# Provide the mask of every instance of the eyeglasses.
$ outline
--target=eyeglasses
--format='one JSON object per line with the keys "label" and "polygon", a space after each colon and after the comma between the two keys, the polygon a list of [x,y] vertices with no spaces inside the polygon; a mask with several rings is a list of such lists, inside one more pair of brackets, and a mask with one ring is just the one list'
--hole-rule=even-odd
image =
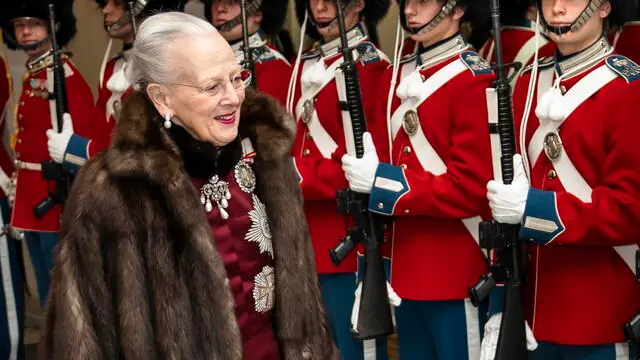
{"label": "eyeglasses", "polygon": [[200,93],[213,97],[223,93],[225,89],[228,82],[230,82],[235,90],[242,90],[250,85],[252,76],[250,71],[246,69],[242,69],[242,70],[230,77],[229,81],[217,81],[203,86],[192,85],[188,84],[176,83],[163,83],[166,85],[180,86],[187,87],[195,89]]}

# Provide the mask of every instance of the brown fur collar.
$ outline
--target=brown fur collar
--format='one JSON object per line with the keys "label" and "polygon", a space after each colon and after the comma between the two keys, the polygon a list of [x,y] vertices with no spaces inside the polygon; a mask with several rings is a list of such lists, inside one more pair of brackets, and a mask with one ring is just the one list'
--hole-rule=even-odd
{"label": "brown fur collar", "polygon": [[[224,266],[214,246],[210,227],[203,212],[195,189],[182,169],[180,156],[175,145],[160,124],[159,115],[143,94],[133,94],[126,102],[109,150],[86,163],[77,178],[65,209],[47,309],[47,327],[40,348],[41,359],[115,360],[200,359],[242,360],[242,346]],[[248,92],[242,111],[240,134],[251,139],[256,151],[255,167],[259,191],[267,208],[273,241],[276,288],[275,292],[274,325],[284,360],[312,359],[316,360],[335,359],[337,355],[328,333],[298,184],[288,154],[295,135],[295,122],[272,98]]]}

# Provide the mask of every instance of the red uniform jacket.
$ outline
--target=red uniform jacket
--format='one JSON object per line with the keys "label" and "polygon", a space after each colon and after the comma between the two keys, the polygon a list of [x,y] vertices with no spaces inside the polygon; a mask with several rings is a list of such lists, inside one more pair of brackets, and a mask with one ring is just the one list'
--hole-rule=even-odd
{"label": "red uniform jacket", "polygon": [[[640,307],[640,286],[633,272],[616,250],[617,246],[635,244],[640,238],[640,158],[637,148],[638,136],[637,116],[640,104],[640,68],[622,56],[609,55],[610,47],[603,38],[590,48],[568,58],[542,59],[538,79],[564,76],[558,87],[568,99],[573,88],[588,88],[581,80],[597,72],[609,76],[610,83],[597,78],[594,83],[600,87],[571,113],[559,127],[562,143],[560,157],[552,162],[543,150],[536,159],[529,155],[531,189],[526,203],[521,238],[530,240],[530,275],[527,287],[528,321],[537,340],[572,345],[587,345],[619,343],[624,341],[622,324],[630,319]],[[552,124],[551,120],[539,120],[535,112],[538,97],[537,90],[524,134],[519,134],[526,145],[528,155],[537,152],[528,150],[536,146],[540,149],[544,140],[532,141],[533,134],[541,123]],[[515,128],[519,131],[531,71],[526,71],[514,94]],[[581,182],[565,175],[572,167],[594,191],[585,197],[575,190]],[[568,158],[574,167],[561,166]],[[553,146],[549,146],[549,155],[554,158]],[[589,68],[577,69],[581,65]]]}
{"label": "red uniform jacket", "polygon": [[[133,90],[125,76],[125,69],[127,65],[127,53],[123,52],[106,62],[103,71],[100,75],[100,81],[98,89],[98,98],[95,105],[95,120],[92,125],[91,136],[87,138],[81,136],[76,132],[71,138],[67,147],[63,166],[69,171],[72,172],[76,171],[85,161],[108,147],[111,141],[111,135],[116,124],[116,109],[121,108],[123,101]],[[73,159],[76,161],[68,161],[68,159]]]}
{"label": "red uniform jacket", "polygon": [[[18,171],[16,195],[12,218],[12,227],[27,231],[57,232],[59,227],[60,206],[56,206],[41,219],[36,218],[32,208],[42,202],[55,189],[54,182],[43,180],[40,168],[40,163],[51,159],[48,153],[46,131],[56,127],[55,100],[48,100],[53,88],[52,61],[52,54],[48,53],[31,61],[27,65],[28,71],[25,75],[16,113],[18,127],[15,154]],[[75,132],[86,137],[90,134],[94,111],[93,98],[90,88],[71,60],[65,57],[63,64],[66,79],[67,101]]]}
{"label": "red uniform jacket", "polygon": [[610,42],[614,47],[616,52],[627,57],[637,63],[640,63],[640,21],[634,21],[626,24],[622,31],[611,34],[609,38]]}
{"label": "red uniform jacket", "polygon": [[[340,107],[334,69],[342,60],[342,56],[338,53],[340,38],[321,45],[303,55],[301,59],[293,105],[298,123],[298,133],[292,149],[292,156],[299,174],[305,203],[305,211],[315,252],[318,273],[332,273],[355,272],[357,268],[355,251],[351,252],[347,258],[336,268],[330,260],[329,253],[346,233],[345,217],[337,213],[336,192],[342,189],[348,189],[348,185],[342,169],[341,158],[346,152],[342,113]],[[362,27],[358,25],[347,33],[353,47],[357,44],[358,54],[356,59],[366,118],[371,120],[377,102],[382,101],[376,97],[382,74],[389,63],[385,55],[381,52],[368,40]],[[306,93],[315,87],[318,91],[306,101],[301,101],[303,87]],[[368,124],[370,132],[384,131],[384,125],[378,126],[369,120]],[[305,122],[303,103],[308,103],[309,122]],[[327,81],[325,86],[312,85],[323,81]],[[311,119],[311,113],[318,114]]]}
{"label": "red uniform jacket", "polygon": [[[9,115],[11,110],[9,107],[9,101],[11,94],[11,90],[12,86],[11,77],[8,67],[4,59],[0,57],[0,170],[4,173],[0,175],[0,181],[6,181],[11,177],[14,170],[13,163],[5,145],[3,141],[6,122],[9,120]],[[0,199],[6,198],[6,194],[2,191],[0,191]]]}
{"label": "red uniform jacket", "polygon": [[[267,44],[266,38],[262,32],[258,31],[249,37],[249,42],[254,59],[256,78],[258,90],[268,94],[274,97],[284,106],[287,98],[288,86],[292,70],[291,66],[287,59],[274,48]],[[231,44],[232,48],[239,63],[244,61],[243,45],[242,39]]]}
{"label": "red uniform jacket", "polygon": [[[487,270],[486,261],[481,250],[461,219],[488,215],[486,184],[492,175],[487,104],[485,92],[495,78],[488,63],[471,50],[461,35],[457,35],[402,59],[392,105],[390,128],[393,138],[390,163],[380,163],[370,199],[370,210],[394,217],[391,274],[391,285],[402,299],[416,300],[468,299],[468,289],[474,285]],[[376,113],[378,118],[386,119],[386,101],[382,101]],[[379,84],[390,84],[393,71],[389,69]],[[389,87],[383,85],[377,99],[386,99]],[[387,135],[375,141],[379,148],[390,141]],[[438,86],[429,85],[438,78],[444,79]],[[430,91],[432,95],[425,99],[418,98]],[[438,161],[442,164],[440,170],[433,168]],[[438,159],[429,156],[435,153]],[[416,66],[423,67],[418,72]]]}
{"label": "red uniform jacket", "polygon": [[[535,44],[535,29],[533,24],[529,26],[504,26],[501,30],[503,51],[503,60],[505,63],[520,62],[526,67],[532,63],[534,58],[534,53],[536,49]],[[555,44],[542,35],[539,41],[539,58],[553,55],[553,51],[555,51]],[[494,56],[494,44],[493,37],[490,37],[478,52],[489,62],[495,61]]]}

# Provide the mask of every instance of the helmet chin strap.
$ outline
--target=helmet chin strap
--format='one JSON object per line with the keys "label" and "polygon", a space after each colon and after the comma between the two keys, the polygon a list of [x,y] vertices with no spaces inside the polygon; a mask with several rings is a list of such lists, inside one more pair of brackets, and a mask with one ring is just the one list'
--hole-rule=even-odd
{"label": "helmet chin strap", "polygon": [[[130,10],[127,10],[123,16],[122,16],[112,24],[107,26],[104,26],[105,30],[109,33],[120,29],[131,23],[132,14]],[[134,13],[133,15],[136,16],[140,15],[140,14],[147,4],[149,0],[135,0],[133,7]]]}
{"label": "helmet chin strap", "polygon": [[[242,15],[238,15],[222,24],[214,27],[220,32],[227,32],[231,30],[238,25],[242,24]],[[263,0],[254,0],[249,4],[247,6],[247,16],[252,16],[258,13],[260,10]]]}
{"label": "helmet chin strap", "polygon": [[447,0],[437,15],[432,19],[423,25],[419,27],[415,28],[411,28],[407,26],[405,19],[404,29],[411,34],[416,35],[424,33],[425,30],[429,30],[434,28],[444,19],[451,14],[454,10],[459,0]]}
{"label": "helmet chin strap", "polygon": [[[543,15],[543,25],[546,31],[557,35],[561,35],[565,34],[569,32],[576,32],[580,30],[597,11],[602,4],[604,0],[590,0],[588,5],[586,7],[578,17],[571,25],[565,26],[553,26],[547,23],[547,22]],[[540,6],[539,0],[538,1],[538,5]]]}
{"label": "helmet chin strap", "polygon": [[[320,22],[316,21],[312,14],[311,10],[309,7],[309,3],[307,0],[307,8],[309,15],[309,22],[314,26],[318,28],[332,28],[338,26],[338,20],[337,16],[330,20],[326,22]],[[343,8],[343,11],[345,14],[351,11],[354,5],[355,1],[347,1]]]}

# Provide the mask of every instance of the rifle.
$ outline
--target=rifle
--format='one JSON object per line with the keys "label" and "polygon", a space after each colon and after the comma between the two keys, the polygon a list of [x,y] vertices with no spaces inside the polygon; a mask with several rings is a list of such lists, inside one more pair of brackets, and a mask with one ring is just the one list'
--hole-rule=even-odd
{"label": "rifle", "polygon": [[[330,256],[334,265],[340,264],[357,243],[363,243],[365,248],[364,267],[360,307],[356,326],[354,330],[354,337],[359,340],[364,340],[387,336],[393,333],[393,324],[387,290],[383,259],[380,251],[383,235],[381,224],[368,209],[369,195],[354,192],[348,188],[337,192],[338,209],[339,213],[352,215],[355,220],[355,226],[348,230],[348,234],[334,249],[330,250]],[[356,156],[360,158],[364,155],[363,134],[367,130],[358,75],[352,53],[353,49],[349,47],[344,21],[344,11],[341,0],[336,0],[337,16],[340,29],[341,45],[341,51],[344,60],[339,69],[344,74],[346,98],[346,104],[341,102],[341,107],[348,110],[350,115]]]}
{"label": "rifle", "polygon": [[[68,108],[66,87],[64,70],[61,58],[61,52],[58,46],[56,36],[55,7],[52,3],[48,5],[53,58],[54,93],[56,112],[56,120],[58,132],[62,132],[63,124],[63,114],[68,113]],[[34,214],[37,218],[41,218],[56,205],[65,203],[70,185],[70,179],[63,169],[62,165],[57,163],[52,160],[41,162],[42,170],[42,177],[46,180],[55,181],[55,190],[49,193],[48,197],[33,208]]]}
{"label": "rifle", "polygon": [[[634,316],[631,320],[624,324],[624,331],[626,340],[630,347],[633,351],[631,355],[633,360],[640,360],[640,313]],[[636,276],[640,281],[640,250],[636,250]]]}
{"label": "rifle", "polygon": [[251,75],[251,87],[255,89],[257,88],[255,69],[255,65],[249,42],[247,11],[247,7],[246,0],[241,0],[241,16],[242,20],[243,42],[243,49],[244,57],[243,66],[250,71]]}
{"label": "rifle", "polygon": [[[483,276],[479,283],[469,290],[470,298],[473,304],[477,306],[487,298],[498,282],[505,282],[504,305],[495,360],[524,360],[527,356],[526,335],[521,290],[524,280],[526,261],[523,244],[518,240],[519,225],[503,224],[492,221],[485,221],[480,223],[480,248],[496,251],[495,263],[490,266],[490,273]],[[491,0],[490,9],[494,36],[497,79],[495,85],[498,101],[498,119],[497,130],[499,135],[501,148],[501,165],[502,179],[505,184],[510,184],[514,177],[513,155],[515,154],[515,137],[513,116],[512,111],[510,81],[507,76],[502,54],[500,11],[499,0]]]}

